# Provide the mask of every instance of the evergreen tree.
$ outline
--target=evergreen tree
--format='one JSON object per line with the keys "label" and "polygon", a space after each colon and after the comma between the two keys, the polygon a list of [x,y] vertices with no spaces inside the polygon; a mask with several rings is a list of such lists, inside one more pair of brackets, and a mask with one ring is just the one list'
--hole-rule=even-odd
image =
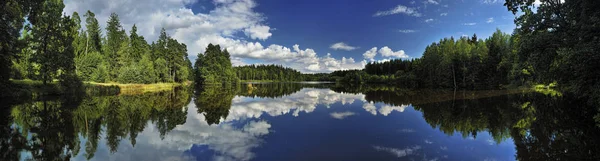
{"label": "evergreen tree", "polygon": [[42,7],[43,0],[4,0],[0,2],[0,17],[3,19],[0,22],[0,90],[8,87],[9,83],[11,64],[11,60],[15,59],[21,48],[26,47],[26,41],[19,40],[20,31],[22,31],[26,16],[30,23],[35,23],[39,20],[38,15],[43,13],[39,11]]}
{"label": "evergreen tree", "polygon": [[87,36],[85,42],[85,53],[96,51],[98,52],[102,52],[102,41],[101,43],[102,37],[102,32],[98,21],[95,17],[95,14],[89,10],[88,10],[84,16],[86,19],[86,29]]}
{"label": "evergreen tree", "polygon": [[104,51],[106,56],[110,71],[110,79],[113,80],[117,77],[120,66],[119,61],[119,56],[120,58],[119,51],[122,46],[127,46],[123,44],[126,40],[126,36],[125,32],[122,28],[118,15],[116,13],[112,13],[109,18],[106,29],[107,36],[104,45],[105,46]]}
{"label": "evergreen tree", "polygon": [[69,17],[62,17],[62,11],[65,5],[60,1],[44,1],[41,13],[37,18],[39,19],[35,22],[32,22],[33,27],[32,32],[33,37],[32,41],[34,50],[36,51],[33,57],[33,61],[40,64],[40,70],[41,78],[44,84],[48,83],[58,76],[65,76],[71,74],[75,69],[73,60],[74,56],[72,44],[75,33],[72,32],[72,27],[75,25]]}
{"label": "evergreen tree", "polygon": [[220,46],[216,45],[209,44],[204,54],[199,54],[194,68],[196,77],[196,83],[201,84],[222,84],[235,83],[239,80],[232,66],[229,53],[225,50],[226,51],[221,51]]}

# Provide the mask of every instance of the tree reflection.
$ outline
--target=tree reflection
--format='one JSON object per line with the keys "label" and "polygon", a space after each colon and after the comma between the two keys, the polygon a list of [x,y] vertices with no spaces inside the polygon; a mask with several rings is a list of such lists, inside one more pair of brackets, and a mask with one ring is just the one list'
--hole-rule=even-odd
{"label": "tree reflection", "polygon": [[590,107],[584,102],[573,96],[566,94],[559,94],[555,92],[528,90],[455,91],[431,90],[408,90],[396,87],[380,86],[362,86],[351,87],[337,86],[332,89],[339,92],[354,92],[366,94],[365,99],[369,102],[381,102],[392,105],[412,104],[415,110],[421,111],[426,122],[434,128],[436,128],[448,135],[459,133],[464,137],[477,137],[478,132],[489,132],[497,144],[511,137],[516,147],[518,160],[600,160],[600,154],[596,153],[600,150],[600,130],[594,117],[598,112],[595,107]]}
{"label": "tree reflection", "polygon": [[[11,109],[3,113],[1,124],[2,130],[0,145],[2,149],[0,160],[18,160],[22,159],[43,160],[68,160],[81,152],[80,147],[85,147],[85,157],[89,159],[93,158],[97,148],[103,132],[109,148],[111,152],[116,152],[121,141],[128,138],[134,147],[138,133],[142,132],[149,120],[154,122],[163,136],[177,125],[185,122],[186,114],[183,108],[191,99],[189,90],[182,88],[177,88],[172,91],[134,95],[104,96],[87,96],[83,97],[75,95],[70,95],[57,98],[47,97],[34,100],[24,103],[14,103],[11,108],[1,108],[4,110]],[[21,156],[22,149],[31,155]],[[85,145],[81,142],[79,135],[86,140]]]}
{"label": "tree reflection", "polygon": [[594,152],[600,151],[600,140],[596,137],[600,135],[600,129],[596,126],[593,118],[596,113],[595,108],[587,107],[585,103],[569,97],[557,97],[536,93],[524,94],[508,95],[476,99],[467,99],[415,105],[415,109],[423,112],[423,116],[430,125],[449,135],[460,133],[465,137],[476,137],[477,132],[489,132],[497,143],[512,138],[516,147],[518,160],[600,160],[600,154]]}
{"label": "tree reflection", "polygon": [[230,86],[212,85],[209,85],[196,88],[195,97],[194,103],[198,109],[198,113],[204,114],[206,121],[209,125],[215,124],[219,124],[221,119],[226,119],[229,113],[229,109],[231,108],[232,100],[239,89],[239,86]]}

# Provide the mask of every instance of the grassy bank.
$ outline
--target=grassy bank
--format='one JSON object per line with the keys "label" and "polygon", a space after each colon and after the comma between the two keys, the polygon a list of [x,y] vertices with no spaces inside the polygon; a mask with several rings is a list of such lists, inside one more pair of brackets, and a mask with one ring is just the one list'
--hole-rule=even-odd
{"label": "grassy bank", "polygon": [[268,80],[240,80],[241,83],[250,83],[248,82],[253,83],[263,83],[278,82],[286,82],[284,81]]}
{"label": "grassy bank", "polygon": [[112,83],[105,83],[89,82],[85,82],[85,84],[88,84],[98,86],[115,86],[119,88],[120,90],[120,94],[136,94],[152,92],[157,92],[170,90],[178,86],[187,85],[191,84],[189,82],[183,83],[165,83],[143,84],[125,84],[110,82]]}
{"label": "grassy bank", "polygon": [[[87,94],[98,95],[109,95],[126,94],[124,95],[138,94],[152,92],[157,92],[170,90],[178,86],[187,85],[191,84],[190,82],[178,83],[166,83],[144,84],[125,84],[110,82],[112,83],[84,82],[83,83],[83,89]],[[65,90],[60,88],[59,82],[55,80],[44,85],[42,81],[32,80],[11,80],[12,83],[8,92],[1,92],[0,97],[34,97],[37,95],[60,95],[65,93]]]}

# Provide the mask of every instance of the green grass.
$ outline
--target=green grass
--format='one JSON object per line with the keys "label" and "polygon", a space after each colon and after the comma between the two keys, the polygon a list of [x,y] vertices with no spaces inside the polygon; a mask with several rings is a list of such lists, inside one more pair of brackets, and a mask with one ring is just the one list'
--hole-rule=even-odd
{"label": "green grass", "polygon": [[[111,95],[116,94],[122,94],[129,95],[145,93],[152,92],[156,92],[172,90],[174,87],[191,84],[190,82],[178,83],[165,83],[143,84],[125,84],[112,82],[108,83],[88,82],[83,82],[86,93],[90,94],[107,94]],[[19,97],[23,96],[42,95],[59,95],[64,93],[60,88],[58,84],[58,80],[54,80],[46,85],[44,85],[42,81],[25,79],[23,80],[10,80],[12,83],[11,87],[10,92],[3,92],[0,97],[11,97],[15,96]]]}
{"label": "green grass", "polygon": [[178,86],[189,84],[190,83],[165,83],[143,84],[131,84],[113,83],[115,82],[108,83],[86,82],[85,83],[87,84],[99,86],[116,86],[120,88],[120,94],[136,94],[152,92],[157,92],[170,90]]}

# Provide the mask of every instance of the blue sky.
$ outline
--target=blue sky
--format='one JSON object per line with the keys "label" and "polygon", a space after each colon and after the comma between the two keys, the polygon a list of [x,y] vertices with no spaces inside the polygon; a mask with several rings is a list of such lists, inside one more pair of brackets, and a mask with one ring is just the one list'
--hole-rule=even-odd
{"label": "blue sky", "polygon": [[208,43],[220,44],[223,49],[228,49],[232,56],[232,61],[235,65],[256,64],[281,64],[307,73],[330,72],[334,70],[362,68],[366,62],[401,58],[407,59],[420,57],[427,45],[445,37],[477,34],[479,38],[487,38],[497,29],[510,33],[514,28],[512,13],[508,11],[501,0],[410,0],[406,1],[390,0],[367,1],[363,0],[303,0],[299,1],[277,0],[150,0],[75,0],[66,2],[65,13],[69,14],[76,11],[81,13],[89,9],[96,13],[100,22],[105,22],[112,11],[119,14],[125,29],[129,30],[134,23],[138,26],[140,34],[150,41],[156,40],[160,28],[164,27],[170,35],[179,41],[187,44],[190,57],[193,61],[198,53],[202,53]]}

